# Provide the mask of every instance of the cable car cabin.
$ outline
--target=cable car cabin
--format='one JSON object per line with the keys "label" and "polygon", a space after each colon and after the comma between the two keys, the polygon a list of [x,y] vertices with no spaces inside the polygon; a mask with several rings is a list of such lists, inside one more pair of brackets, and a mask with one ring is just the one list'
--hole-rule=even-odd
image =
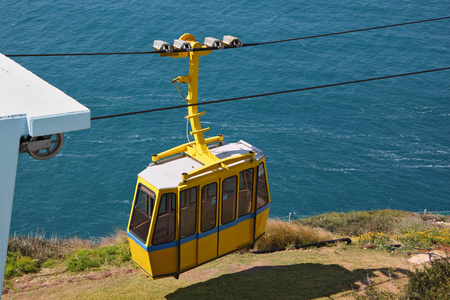
{"label": "cable car cabin", "polygon": [[[191,134],[195,140],[152,156],[153,163],[139,174],[128,227],[128,235],[133,262],[153,278],[161,278],[171,276],[178,278],[180,273],[227,254],[255,243],[264,233],[270,205],[270,196],[266,173],[265,159],[262,151],[243,141],[227,144],[223,144],[223,135],[207,138],[202,134],[210,129],[202,128],[199,119],[206,112],[198,112],[198,81],[199,57],[211,53],[211,38],[206,38],[204,46],[190,34],[184,34],[174,43],[174,47],[182,52],[171,50],[172,46],[162,41],[155,41],[154,46],[157,50],[167,49],[166,53],[160,53],[161,56],[182,57],[189,57],[189,75],[176,77],[172,83],[189,83],[189,90],[186,99],[188,110],[187,121],[191,126]],[[224,44],[240,45],[240,40],[230,36],[224,36]]]}
{"label": "cable car cabin", "polygon": [[[210,156],[215,156],[217,160],[205,165],[184,152],[161,160],[156,159],[143,171],[139,174],[128,229],[129,242],[134,263],[154,279],[178,275],[183,272],[237,250],[254,244],[264,233],[270,206],[270,199],[264,155],[262,151],[243,141],[227,144],[222,143],[223,137],[209,138],[208,142],[219,141],[208,148]],[[175,148],[160,156],[164,157],[190,146],[186,144]]]}

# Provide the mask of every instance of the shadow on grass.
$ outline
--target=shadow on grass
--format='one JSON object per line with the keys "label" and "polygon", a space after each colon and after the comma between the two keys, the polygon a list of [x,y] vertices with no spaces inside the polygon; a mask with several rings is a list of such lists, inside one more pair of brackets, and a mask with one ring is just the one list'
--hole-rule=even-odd
{"label": "shadow on grass", "polygon": [[[350,271],[336,264],[330,265],[307,263],[284,266],[273,266],[255,267],[238,273],[228,274],[180,289],[166,296],[167,299],[288,299],[312,299],[322,297],[330,297],[335,294],[341,292],[355,290],[359,287],[358,283],[365,278],[373,278],[378,276],[373,273],[376,271],[380,271],[387,275],[387,270],[382,268],[369,270],[361,269]],[[406,269],[393,269],[393,277],[407,273]]]}

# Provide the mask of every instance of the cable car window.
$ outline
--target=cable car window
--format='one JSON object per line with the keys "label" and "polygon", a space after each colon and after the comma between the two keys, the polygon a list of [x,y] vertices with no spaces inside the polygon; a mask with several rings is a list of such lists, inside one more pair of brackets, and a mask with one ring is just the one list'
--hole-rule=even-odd
{"label": "cable car window", "polygon": [[[168,201],[163,201],[163,198],[160,203],[160,205],[158,215],[160,215],[166,213],[167,204],[166,202]],[[163,195],[163,197],[165,196],[167,195]]]}
{"label": "cable car window", "polygon": [[222,224],[225,224],[235,220],[236,216],[236,206],[237,196],[236,198],[237,190],[237,176],[233,176],[228,178],[223,181],[222,204],[222,215],[221,220]]}
{"label": "cable car window", "polygon": [[180,194],[180,202],[184,204],[181,208],[180,217],[180,237],[183,238],[191,235],[196,232],[196,228],[197,220],[196,222],[197,210],[197,186],[189,189],[181,191]]}
{"label": "cable car window", "polygon": [[244,216],[251,212],[252,206],[253,187],[254,169],[253,168],[240,172],[239,179],[239,204],[238,217]]}
{"label": "cable car window", "polygon": [[138,192],[135,199],[134,204],[130,225],[129,231],[140,240],[144,243],[146,243],[147,238],[149,231],[150,224],[153,210],[155,202],[155,193],[144,186],[141,183],[138,187]]}
{"label": "cable car window", "polygon": [[217,191],[217,184],[211,184],[209,185],[208,186],[207,191],[208,197],[216,197]]}
{"label": "cable car window", "polygon": [[171,209],[174,210],[176,210],[176,197],[172,197]]}
{"label": "cable car window", "polygon": [[217,197],[217,183],[212,183],[202,187],[201,192],[201,231],[204,232],[213,228],[216,227],[216,219]]}
{"label": "cable car window", "polygon": [[266,178],[264,167],[264,163],[261,163],[258,167],[257,191],[257,209],[258,209],[267,204],[269,200],[268,195],[267,183]]}
{"label": "cable car window", "polygon": [[154,245],[161,244],[173,241],[175,237],[175,225],[176,209],[172,204],[176,199],[176,195],[173,193],[168,193],[161,196],[159,209],[153,236],[152,244]]}
{"label": "cable car window", "polygon": [[189,198],[190,203],[196,203],[197,201],[197,188],[193,188],[189,189],[191,190],[190,200]]}

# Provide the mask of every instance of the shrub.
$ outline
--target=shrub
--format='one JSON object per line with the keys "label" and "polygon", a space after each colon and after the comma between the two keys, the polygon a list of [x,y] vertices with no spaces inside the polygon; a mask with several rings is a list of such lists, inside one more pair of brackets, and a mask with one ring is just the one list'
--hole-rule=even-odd
{"label": "shrub", "polygon": [[302,224],[310,226],[323,228],[332,232],[353,236],[359,236],[369,232],[374,232],[389,233],[393,232],[399,223],[404,218],[410,218],[415,214],[408,212],[387,209],[385,210],[363,211],[359,211],[344,213],[330,213],[308,218],[297,220]]}
{"label": "shrub", "polygon": [[354,298],[357,300],[370,300],[374,299],[381,300],[390,300],[401,299],[401,297],[389,291],[383,291],[376,287],[371,283],[372,284],[365,285],[363,294],[359,294],[353,293]]}
{"label": "shrub", "polygon": [[58,264],[58,261],[54,259],[52,259],[45,261],[41,266],[41,268],[50,268]]}
{"label": "shrub", "polygon": [[28,256],[36,260],[40,264],[51,258],[62,258],[61,249],[63,244],[62,240],[59,240],[54,237],[46,239],[44,235],[37,232],[34,234],[29,234],[28,236],[22,235],[15,235],[9,238],[8,249],[9,252],[18,252],[24,256]]}
{"label": "shrub", "polygon": [[408,274],[409,281],[407,288],[406,295],[408,299],[450,299],[450,263],[448,258],[435,260],[430,267],[426,267],[422,270],[417,270]]}
{"label": "shrub", "polygon": [[358,244],[370,244],[377,245],[378,248],[383,249],[391,250],[391,241],[389,235],[385,234],[386,233],[374,232],[370,232],[357,237],[356,242]]}
{"label": "shrub", "polygon": [[67,262],[67,269],[73,272],[78,272],[83,271],[87,269],[93,268],[97,268],[106,263],[107,264],[120,265],[120,263],[131,260],[131,253],[129,248],[127,244],[120,244],[113,246],[105,246],[95,249],[84,249],[76,251],[76,252],[68,257]]}
{"label": "shrub", "polygon": [[67,269],[73,272],[78,272],[86,270],[86,269],[100,267],[101,264],[98,258],[92,258],[92,256],[89,250],[78,250],[72,255],[68,258],[67,263],[68,261]]}
{"label": "shrub", "polygon": [[413,248],[428,248],[434,245],[441,245],[450,246],[450,229],[446,228],[447,229],[432,228],[434,229],[430,229],[419,231],[414,231],[406,234],[399,239],[407,246]]}
{"label": "shrub", "polygon": [[[86,250],[101,249],[94,255],[89,256],[91,260],[98,260],[101,265],[106,261],[110,263],[114,262],[116,264],[131,260],[131,254],[127,245],[127,235],[125,230],[115,229],[111,235],[103,238],[95,238],[83,239],[76,237],[72,237],[68,239],[58,239],[56,236],[46,237],[44,232],[31,233],[27,235],[15,235],[9,238],[8,248],[8,252],[15,253],[20,257],[29,256],[36,262],[38,266],[47,267],[55,265],[57,261],[67,257],[72,261],[71,266],[74,270],[82,267],[85,263],[89,264],[84,254],[73,255],[80,250]],[[15,267],[9,265],[9,274],[20,275],[14,273]]]}
{"label": "shrub", "polygon": [[35,273],[39,272],[40,269],[37,263],[30,257],[25,256],[17,259],[16,263],[16,267],[19,272],[19,273],[26,274],[31,273]]}
{"label": "shrub", "polygon": [[333,239],[333,235],[329,232],[319,229],[315,229],[293,222],[290,223],[279,220],[269,219],[266,226],[266,233],[258,241],[255,246],[256,249],[261,250],[265,250],[283,248],[288,246],[293,247],[293,245],[297,245],[322,241]]}
{"label": "shrub", "polygon": [[31,257],[25,256],[20,256],[19,252],[8,252],[7,255],[5,271],[5,280],[15,276],[20,276],[24,274],[32,273],[36,273],[40,271],[40,269],[36,261],[34,261]]}
{"label": "shrub", "polygon": [[323,228],[334,233],[339,233],[340,235],[355,236],[359,236],[371,232],[376,232],[388,234],[404,234],[408,232],[428,229],[437,228],[437,224],[433,224],[434,219],[429,214],[425,215],[421,215],[417,213],[408,212],[396,210],[384,209],[386,210],[363,211],[359,211],[344,213],[329,213],[320,215],[313,217],[302,219],[295,221],[307,226]]}

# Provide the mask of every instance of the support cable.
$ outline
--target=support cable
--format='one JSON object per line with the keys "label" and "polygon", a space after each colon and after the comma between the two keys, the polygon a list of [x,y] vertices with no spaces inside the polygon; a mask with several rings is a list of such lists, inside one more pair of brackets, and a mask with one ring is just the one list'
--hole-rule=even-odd
{"label": "support cable", "polygon": [[442,71],[446,70],[450,70],[450,67],[443,67],[445,68],[432,69],[400,74],[391,75],[379,77],[365,79],[343,82],[310,87],[289,90],[246,96],[232,98],[219,100],[215,100],[194,104],[189,104],[145,110],[125,113],[110,115],[103,116],[91,118],[91,120],[105,119],[110,118],[125,116],[162,111],[189,107],[187,106],[191,106],[198,105],[196,106],[205,105],[247,99],[290,93],[324,88],[352,84],[386,79],[407,76],[428,73]]}
{"label": "support cable", "polygon": [[243,47],[247,47],[254,46],[271,44],[278,43],[293,41],[307,39],[322,37],[337,35],[365,31],[381,29],[393,27],[409,25],[427,22],[438,21],[448,19],[450,19],[450,16],[446,16],[448,17],[444,17],[424,20],[415,21],[403,23],[387,25],[360,29],[339,32],[322,34],[310,36],[295,38],[273,41],[259,43],[243,44],[242,48]]}
{"label": "support cable", "polygon": [[444,17],[408,22],[374,27],[352,30],[338,32],[322,34],[310,36],[287,39],[257,43],[242,44],[242,46],[231,46],[217,47],[197,48],[185,50],[175,49],[169,51],[165,50],[144,51],[138,52],[109,52],[87,53],[64,53],[42,54],[7,54],[4,56],[11,57],[37,57],[60,56],[92,56],[115,55],[129,55],[152,54],[158,54],[171,52],[176,53],[182,52],[215,50],[236,48],[256,46],[263,45],[286,42],[307,39],[330,36],[350,33],[373,30],[388,28],[393,27],[409,25],[428,22],[438,21],[448,19],[450,19],[450,16]]}

